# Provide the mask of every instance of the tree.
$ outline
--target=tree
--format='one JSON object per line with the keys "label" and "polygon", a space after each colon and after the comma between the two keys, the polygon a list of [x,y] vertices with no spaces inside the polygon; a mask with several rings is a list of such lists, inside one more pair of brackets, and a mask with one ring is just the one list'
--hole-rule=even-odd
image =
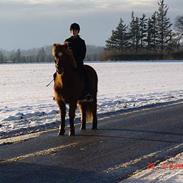
{"label": "tree", "polygon": [[0,63],[4,63],[5,59],[4,55],[2,51],[0,51]]}
{"label": "tree", "polygon": [[147,36],[147,48],[152,50],[156,50],[158,37],[157,22],[157,12],[154,12],[152,16],[148,20]]}
{"label": "tree", "polygon": [[172,32],[171,28],[172,24],[171,25],[170,20],[171,19],[167,18],[168,7],[164,2],[164,0],[159,0],[158,5],[159,7],[157,13],[157,23],[158,27],[157,25],[158,31],[158,42],[159,46],[158,44],[160,50],[162,51],[166,49],[168,45],[172,38]]}
{"label": "tree", "polygon": [[183,41],[182,42],[183,36],[183,16],[178,16],[180,17],[176,17],[175,24],[174,26],[176,31],[174,35],[176,35],[174,37],[177,42],[178,48],[179,48],[181,44]]}
{"label": "tree", "polygon": [[140,41],[140,48],[145,48],[146,47],[147,37],[147,19],[145,14],[144,13],[140,19],[139,27]]}
{"label": "tree", "polygon": [[20,49],[17,49],[16,53],[15,51],[15,57],[14,55],[15,62],[22,62],[22,60],[21,56],[22,58]]}
{"label": "tree", "polygon": [[46,58],[46,53],[44,48],[41,48],[38,52],[37,57],[36,61],[37,59],[37,62],[45,62]]}
{"label": "tree", "polygon": [[134,12],[132,12],[130,25],[129,32],[130,37],[129,38],[130,44],[130,48],[135,49],[137,51],[140,46],[140,32],[139,19],[138,17],[134,17]]}
{"label": "tree", "polygon": [[122,18],[121,18],[119,23],[115,30],[112,31],[112,35],[111,36],[106,42],[106,48],[110,49],[112,48],[116,49],[123,50],[127,48],[129,44],[128,39],[127,26],[123,21]]}
{"label": "tree", "polygon": [[172,38],[168,45],[168,49],[173,51],[174,50],[180,50],[178,49],[182,46],[181,45],[182,34],[181,34],[177,32],[173,32],[172,34]]}
{"label": "tree", "polygon": [[183,16],[178,16],[180,17],[176,17],[175,24],[175,26],[176,30],[182,34],[183,34]]}

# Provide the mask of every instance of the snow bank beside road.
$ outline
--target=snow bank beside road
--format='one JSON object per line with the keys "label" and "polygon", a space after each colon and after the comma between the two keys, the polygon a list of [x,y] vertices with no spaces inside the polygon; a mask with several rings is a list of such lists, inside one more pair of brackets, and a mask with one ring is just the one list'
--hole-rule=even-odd
{"label": "snow bank beside road", "polygon": [[148,166],[147,169],[129,178],[126,180],[124,180],[120,183],[144,183],[152,183],[150,182],[157,183],[161,182],[172,183],[181,183],[183,179],[183,153],[179,154],[175,157],[169,159],[155,166],[152,162],[152,164],[149,164],[149,168]]}
{"label": "snow bank beside road", "polygon": [[[183,99],[183,63],[179,62],[149,62],[151,63],[143,62],[124,62],[122,63],[90,63],[97,71],[99,79],[98,102],[98,113],[101,114],[123,110],[136,108],[148,105],[175,101]],[[52,87],[46,88],[46,84],[50,80],[55,69],[53,64],[18,64],[14,65],[0,65],[0,71],[2,74],[0,81],[1,88],[0,89],[0,102],[1,100],[0,109],[0,138],[7,136],[21,133],[25,133],[28,131],[37,131],[58,126],[60,118],[57,105],[52,100]],[[77,113],[77,117],[79,117],[79,113]]]}

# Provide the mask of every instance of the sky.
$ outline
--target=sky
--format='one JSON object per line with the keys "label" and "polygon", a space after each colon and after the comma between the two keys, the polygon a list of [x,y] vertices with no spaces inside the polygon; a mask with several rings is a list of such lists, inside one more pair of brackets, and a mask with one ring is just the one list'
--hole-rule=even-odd
{"label": "sky", "polygon": [[[120,18],[124,18],[125,24],[129,22],[132,10],[134,11],[136,16],[141,16],[144,12],[147,16],[151,16],[154,11],[158,8],[157,4],[158,0],[0,0],[0,49],[11,50],[36,48],[53,44],[54,43],[63,43],[65,39],[70,36],[69,28],[71,23],[76,22],[80,24],[81,28],[80,36],[85,40],[86,44],[90,45],[105,46],[105,42],[110,36],[113,29],[118,25]],[[177,16],[183,15],[182,11],[183,5],[183,0],[165,0],[165,2],[169,8],[168,15],[173,22]]]}

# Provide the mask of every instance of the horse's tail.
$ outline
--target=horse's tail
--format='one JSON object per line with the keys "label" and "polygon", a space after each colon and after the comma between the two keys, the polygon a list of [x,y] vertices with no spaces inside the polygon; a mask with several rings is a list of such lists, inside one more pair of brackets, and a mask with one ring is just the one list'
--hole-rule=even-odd
{"label": "horse's tail", "polygon": [[86,106],[86,122],[91,122],[93,119],[93,107],[92,103],[88,103]]}
{"label": "horse's tail", "polygon": [[[86,122],[90,122],[97,123],[97,99],[98,83],[98,79],[96,71],[90,66],[89,65],[85,65],[85,68],[88,75],[88,79],[89,85],[90,93],[92,96],[93,101],[92,102],[88,102],[86,105],[86,110],[85,108],[86,114]],[[93,125],[93,128],[96,128],[96,125]]]}
{"label": "horse's tail", "polygon": [[97,108],[97,101],[95,98],[93,102],[89,102],[86,106],[86,120],[87,122],[91,122],[95,119],[93,118],[96,118]]}

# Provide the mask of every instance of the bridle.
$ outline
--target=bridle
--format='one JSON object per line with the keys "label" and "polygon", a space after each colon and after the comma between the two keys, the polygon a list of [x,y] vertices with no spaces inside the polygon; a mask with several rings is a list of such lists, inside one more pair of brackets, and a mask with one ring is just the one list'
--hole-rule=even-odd
{"label": "bridle", "polygon": [[[52,50],[52,54],[54,57],[55,62],[56,72],[61,75],[64,75],[64,68],[63,64],[67,63],[63,61],[65,60],[63,59],[68,59],[67,62],[68,60],[69,64],[71,64],[72,67],[75,71],[77,68],[77,63],[73,55],[71,50],[66,48],[65,48],[64,52],[59,46],[66,46],[64,45],[58,45],[58,48],[56,43],[55,45],[54,43],[54,46]],[[67,58],[68,57],[70,58]]]}

